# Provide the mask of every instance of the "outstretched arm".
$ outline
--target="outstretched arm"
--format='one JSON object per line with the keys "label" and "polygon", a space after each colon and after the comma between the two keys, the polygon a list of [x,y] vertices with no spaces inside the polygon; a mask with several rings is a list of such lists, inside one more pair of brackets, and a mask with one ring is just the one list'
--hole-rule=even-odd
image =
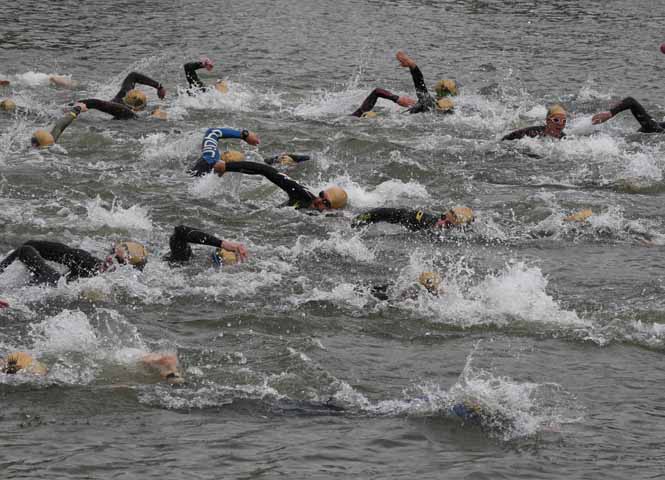
{"label": "outstretched arm", "polygon": [[373,223],[384,222],[395,224],[400,224],[412,230],[420,230],[433,227],[439,219],[434,215],[419,210],[415,210],[394,208],[376,208],[355,217],[352,223],[352,227],[356,228]]}
{"label": "outstretched arm", "polygon": [[641,126],[640,131],[647,133],[662,132],[663,128],[650,116],[639,102],[632,97],[628,97],[612,107],[608,112],[600,112],[592,117],[592,124],[598,124],[603,123],[621,112],[629,109]]}
{"label": "outstretched arm", "polygon": [[112,100],[112,102],[116,102],[121,103],[128,92],[134,88],[137,83],[150,86],[156,89],[159,97],[162,100],[165,96],[166,92],[163,86],[158,82],[138,72],[131,72],[124,80],[120,90]]}
{"label": "outstretched arm", "polygon": [[237,253],[241,261],[245,260],[247,256],[247,250],[245,246],[239,243],[223,240],[197,229],[182,225],[175,227],[169,242],[171,250],[170,260],[185,261],[191,257],[191,249],[188,244],[191,243],[211,246],[219,248],[223,248]]}
{"label": "outstretched arm", "polygon": [[71,111],[66,113],[63,117],[58,120],[52,129],[51,133],[56,143],[63,132],[78,116],[81,112],[87,110],[87,106],[82,103],[78,103],[73,107]]}

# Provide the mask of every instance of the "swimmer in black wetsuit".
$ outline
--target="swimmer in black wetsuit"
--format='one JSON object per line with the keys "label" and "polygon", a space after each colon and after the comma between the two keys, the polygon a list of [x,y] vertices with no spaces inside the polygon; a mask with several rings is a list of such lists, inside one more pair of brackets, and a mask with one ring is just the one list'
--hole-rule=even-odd
{"label": "swimmer in black wetsuit", "polygon": [[[197,162],[189,169],[189,173],[194,176],[200,176],[211,172],[217,163],[221,161],[238,161],[245,157],[240,152],[225,152],[225,154],[220,153],[219,146],[219,138],[239,138],[251,145],[257,145],[261,142],[256,134],[247,130],[240,130],[228,128],[211,128],[206,131],[203,139],[201,156]],[[225,156],[226,153],[230,154]]]}
{"label": "swimmer in black wetsuit", "polygon": [[227,163],[219,160],[214,167],[214,171],[220,176],[227,172],[235,172],[253,175],[262,175],[270,181],[282,189],[288,196],[287,206],[292,206],[298,209],[313,209],[321,211],[331,209],[338,209],[342,208],[346,205],[348,197],[346,192],[339,186],[330,187],[320,192],[317,196],[309,189],[305,187],[283,173],[268,165],[260,163],[243,161]]}
{"label": "swimmer in black wetsuit", "polygon": [[[417,298],[423,290],[434,296],[438,296],[445,291],[441,286],[442,280],[441,276],[437,272],[427,271],[422,271],[419,276],[417,284],[402,291],[399,297],[400,300],[413,299]],[[389,300],[394,297],[388,293],[396,283],[389,283],[381,285],[371,284],[370,286],[369,293],[376,298],[383,301]]]}
{"label": "swimmer in black wetsuit", "polygon": [[31,145],[35,148],[45,148],[55,144],[65,129],[83,112],[88,111],[87,106],[83,103],[76,103],[73,107],[71,111],[67,112],[63,117],[58,120],[50,132],[42,129],[40,129],[34,132],[31,138]]}
{"label": "swimmer in black wetsuit", "polygon": [[121,264],[129,264],[138,269],[143,269],[147,260],[147,251],[143,245],[137,242],[125,241],[114,244],[112,251],[104,261],[95,257],[85,250],[73,248],[58,242],[32,240],[25,243],[10,254],[0,263],[0,275],[11,264],[16,260],[20,260],[29,270],[32,277],[30,283],[35,284],[48,284],[55,285],[63,275],[46,263],[47,260],[62,264],[70,269],[63,277],[68,281],[95,276],[106,271],[111,270],[115,261]]}
{"label": "swimmer in black wetsuit", "polygon": [[242,244],[235,242],[220,239],[195,228],[179,225],[174,228],[174,231],[169,240],[170,252],[164,259],[172,263],[180,263],[188,261],[193,254],[189,243],[212,246],[217,248],[212,255],[213,260],[216,265],[235,263],[246,261],[248,253],[246,247]]}
{"label": "swimmer in black wetsuit", "polygon": [[[107,101],[96,99],[84,99],[79,102],[84,103],[90,109],[95,109],[111,115],[116,119],[133,119],[138,118],[137,112],[143,110],[147,103],[147,97],[143,92],[135,88],[136,83],[150,86],[156,89],[159,98],[164,99],[166,94],[166,90],[161,84],[150,78],[142,74],[135,72],[131,72],[125,79],[122,84],[121,89],[111,101]],[[151,113],[151,115],[160,118],[165,118],[165,112],[158,109]]]}
{"label": "swimmer in black wetsuit", "polygon": [[288,153],[284,153],[279,155],[268,158],[264,158],[264,162],[269,165],[276,166],[287,167],[291,166],[310,160],[311,157],[307,155],[299,155]]}
{"label": "swimmer in black wetsuit", "polygon": [[[192,95],[199,91],[206,91],[210,89],[210,87],[206,86],[199,78],[196,70],[203,68],[209,71],[213,70],[213,65],[210,59],[205,57],[198,62],[189,62],[184,65],[185,74],[188,84],[187,94]],[[221,93],[227,93],[228,87],[224,80],[217,80],[213,88]]]}
{"label": "swimmer in black wetsuit", "polygon": [[629,109],[641,126],[638,131],[642,133],[661,133],[665,132],[665,122],[657,122],[650,116],[639,102],[632,97],[627,97],[615,105],[608,111],[600,112],[592,117],[592,125],[603,123],[625,110]]}
{"label": "swimmer in black wetsuit", "polygon": [[402,67],[409,68],[412,76],[417,95],[417,100],[407,96],[398,96],[382,88],[378,88],[371,92],[360,107],[350,115],[358,117],[369,116],[369,112],[371,112],[379,98],[384,98],[394,102],[403,107],[408,107],[409,113],[420,113],[435,110],[439,112],[449,113],[453,113],[454,103],[448,97],[457,95],[457,86],[455,80],[442,80],[437,83],[435,87],[437,98],[433,98],[428,91],[422,73],[414,60],[409,57],[406,53],[398,50],[396,57]]}
{"label": "swimmer in black wetsuit", "polygon": [[355,228],[365,226],[372,223],[385,222],[395,224],[400,224],[411,230],[416,231],[431,229],[448,228],[466,225],[470,224],[474,219],[473,211],[467,207],[456,207],[449,210],[440,216],[419,210],[415,210],[395,208],[377,208],[356,216],[351,225]]}
{"label": "swimmer in black wetsuit", "polygon": [[566,125],[566,112],[564,108],[557,104],[550,107],[547,112],[546,121],[546,125],[528,127],[514,131],[504,136],[501,140],[514,140],[526,137],[536,138],[537,137],[548,137],[556,139],[561,139],[565,137],[564,129]]}

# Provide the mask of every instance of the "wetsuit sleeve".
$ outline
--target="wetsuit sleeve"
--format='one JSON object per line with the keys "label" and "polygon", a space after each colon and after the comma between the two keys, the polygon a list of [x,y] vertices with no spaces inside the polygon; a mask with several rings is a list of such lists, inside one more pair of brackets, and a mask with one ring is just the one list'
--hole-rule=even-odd
{"label": "wetsuit sleeve", "polygon": [[56,285],[61,276],[60,273],[47,264],[36,249],[28,244],[24,244],[13,252],[0,263],[0,274],[12,263],[16,260],[21,261],[28,269],[31,273],[33,277],[31,283],[40,284],[46,283]]}
{"label": "wetsuit sleeve", "polygon": [[88,252],[84,250],[71,248],[61,243],[46,241],[37,241],[33,240],[25,243],[24,245],[33,247],[39,254],[44,259],[65,265],[70,269],[69,278],[94,276],[98,273],[103,261],[93,256]]}
{"label": "wetsuit sleeve", "polygon": [[211,128],[206,131],[202,144],[202,151],[201,158],[205,160],[208,164],[212,165],[220,160],[220,156],[218,144],[220,138],[243,138],[244,132],[247,130],[239,130],[228,128]]}
{"label": "wetsuit sleeve", "polygon": [[629,109],[641,126],[640,132],[647,133],[654,133],[663,132],[664,130],[658,122],[657,122],[648,114],[640,103],[632,97],[627,97],[620,102],[611,109],[610,110],[612,117],[623,111]]}
{"label": "wetsuit sleeve", "polygon": [[174,232],[170,238],[169,243],[171,251],[168,259],[174,261],[186,261],[191,257],[192,253],[189,243],[205,245],[221,248],[223,240],[197,229],[182,225],[180,225],[174,228]]}
{"label": "wetsuit sleeve", "polygon": [[80,107],[74,107],[71,112],[66,113],[63,117],[58,120],[50,132],[53,137],[55,142],[57,142],[62,133],[77,117],[80,113]]}
{"label": "wetsuit sleeve", "polygon": [[203,68],[203,64],[200,62],[191,62],[184,65],[185,74],[188,84],[190,88],[204,88],[205,86],[201,81],[197,75],[196,70]]}
{"label": "wetsuit sleeve", "polygon": [[409,69],[410,71],[418,99],[418,103],[409,109],[409,113],[420,113],[432,110],[435,106],[434,100],[427,90],[423,75],[418,66]]}
{"label": "wetsuit sleeve", "polygon": [[262,175],[283,190],[289,197],[289,205],[299,208],[307,208],[316,197],[310,190],[300,184],[290,177],[280,172],[273,167],[262,163],[242,161],[243,162],[232,162],[226,164],[226,172],[235,172],[253,175]]}
{"label": "wetsuit sleeve", "polygon": [[161,85],[160,83],[144,75],[137,72],[131,72],[124,80],[120,90],[112,100],[112,102],[116,102],[121,103],[128,92],[134,88],[137,83],[150,86],[158,90]]}
{"label": "wetsuit sleeve", "polygon": [[355,111],[350,115],[360,117],[365,113],[371,111],[374,107],[379,97],[380,98],[384,98],[396,103],[400,97],[391,92],[381,88],[375,88],[370,94],[363,102],[361,106]]}
{"label": "wetsuit sleeve", "polygon": [[137,118],[137,115],[128,107],[122,103],[105,101],[97,99],[85,99],[78,102],[83,103],[90,109],[94,109],[110,115],[117,119],[130,119]]}
{"label": "wetsuit sleeve", "polygon": [[514,131],[504,136],[501,140],[515,140],[523,138],[527,136],[533,138],[541,136],[544,134],[545,126],[531,126],[533,127],[528,127]]}
{"label": "wetsuit sleeve", "polygon": [[439,219],[439,217],[420,210],[415,210],[392,208],[376,208],[355,217],[352,223],[352,227],[361,227],[372,223],[385,222],[395,224],[400,224],[412,230],[420,230],[433,227]]}

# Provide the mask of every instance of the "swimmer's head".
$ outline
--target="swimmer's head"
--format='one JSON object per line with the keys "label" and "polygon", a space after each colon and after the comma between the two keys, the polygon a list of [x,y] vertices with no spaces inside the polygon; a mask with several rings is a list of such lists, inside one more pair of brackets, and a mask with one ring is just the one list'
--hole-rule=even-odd
{"label": "swimmer's head", "polygon": [[320,192],[318,196],[313,200],[312,207],[319,210],[332,209],[340,209],[346,207],[348,196],[345,190],[338,186],[334,186]]}
{"label": "swimmer's head", "polygon": [[458,88],[455,80],[449,79],[444,79],[438,81],[435,85],[434,89],[438,97],[458,96]]}
{"label": "swimmer's head", "polygon": [[219,248],[212,252],[212,259],[214,264],[219,267],[226,265],[233,265],[238,263],[238,257],[236,253],[232,251],[223,248]]}
{"label": "swimmer's head", "polygon": [[461,226],[469,224],[474,221],[475,217],[472,209],[468,207],[454,207],[443,214],[437,223],[436,226],[445,228],[451,226]]}
{"label": "swimmer's head", "polygon": [[124,103],[134,110],[136,111],[143,110],[147,103],[147,98],[144,92],[137,89],[133,89],[128,92],[124,98]]}
{"label": "swimmer's head", "polygon": [[419,275],[418,282],[421,285],[431,293],[431,294],[436,295],[440,292],[440,287],[442,280],[441,276],[438,273],[430,271],[424,271]]}
{"label": "swimmer's head", "polygon": [[584,209],[569,215],[563,218],[563,221],[568,222],[583,222],[593,215],[592,209]]}
{"label": "swimmer's head", "polygon": [[42,364],[34,359],[31,355],[25,352],[13,352],[0,362],[0,371],[6,374],[17,374],[20,370],[42,375],[46,374],[46,367]]}
{"label": "swimmer's head", "polygon": [[370,111],[362,113],[361,118],[375,118],[377,117],[377,113],[373,111]]}
{"label": "swimmer's head", "polygon": [[51,133],[43,129],[39,129],[34,132],[31,138],[31,145],[36,148],[45,148],[54,144],[55,142],[54,138]]}
{"label": "swimmer's head", "polygon": [[10,99],[6,99],[1,101],[0,102],[0,110],[11,112],[15,111],[16,107],[16,103],[12,100]]}
{"label": "swimmer's head", "polygon": [[275,163],[282,166],[292,166],[296,164],[297,162],[290,156],[285,154],[281,154],[277,159]]}
{"label": "swimmer's head", "polygon": [[244,161],[245,160],[245,156],[242,152],[233,150],[229,150],[222,153],[221,158],[222,161],[228,163]]}
{"label": "swimmer's head", "polygon": [[454,103],[451,99],[447,98],[439,98],[436,102],[436,110],[439,112],[452,112],[454,108]]}
{"label": "swimmer's head", "polygon": [[228,85],[226,81],[224,80],[218,80],[215,84],[215,89],[219,92],[225,95],[228,91]]}
{"label": "swimmer's head", "polygon": [[553,130],[560,131],[565,127],[567,119],[567,112],[560,104],[556,104],[549,107],[547,111],[546,120],[546,127]]}
{"label": "swimmer's head", "polygon": [[112,253],[117,261],[122,264],[128,264],[140,270],[144,268],[147,262],[148,252],[145,246],[138,242],[128,240],[119,242],[114,245]]}

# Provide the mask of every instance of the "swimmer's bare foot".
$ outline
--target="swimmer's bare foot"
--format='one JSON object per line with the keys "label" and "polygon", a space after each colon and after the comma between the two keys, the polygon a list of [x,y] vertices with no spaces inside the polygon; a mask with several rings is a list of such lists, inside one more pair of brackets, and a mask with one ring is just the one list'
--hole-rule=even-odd
{"label": "swimmer's bare foot", "polygon": [[414,68],[416,66],[416,62],[412,59],[403,51],[398,51],[396,55],[396,58],[402,67],[410,68]]}

